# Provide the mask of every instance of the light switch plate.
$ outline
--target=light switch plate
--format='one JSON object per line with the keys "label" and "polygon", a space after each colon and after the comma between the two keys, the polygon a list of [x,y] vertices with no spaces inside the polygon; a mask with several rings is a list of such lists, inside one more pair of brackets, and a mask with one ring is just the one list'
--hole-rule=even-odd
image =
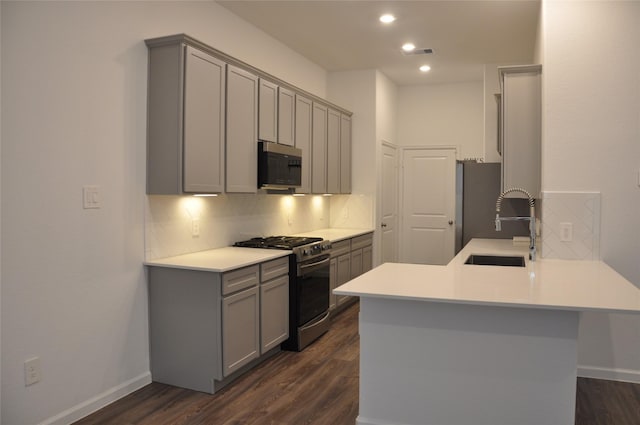
{"label": "light switch plate", "polygon": [[100,190],[99,186],[95,186],[83,186],[83,209],[98,209],[101,207]]}

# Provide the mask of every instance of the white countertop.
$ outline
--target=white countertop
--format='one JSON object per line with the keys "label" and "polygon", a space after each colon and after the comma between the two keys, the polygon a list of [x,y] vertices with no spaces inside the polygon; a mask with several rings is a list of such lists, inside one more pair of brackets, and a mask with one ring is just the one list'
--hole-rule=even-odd
{"label": "white countertop", "polygon": [[148,266],[154,266],[216,272],[224,272],[286,256],[292,253],[292,251],[285,250],[231,247],[225,247],[176,256],[147,261],[144,264]]}
{"label": "white countertop", "polygon": [[[511,240],[473,239],[447,266],[386,263],[358,277],[335,289],[334,293],[341,295],[485,305],[585,311],[640,313],[640,290],[602,261],[588,261],[540,259],[534,262],[528,261],[528,246],[514,246]],[[472,254],[523,255],[527,261],[525,267],[513,267],[465,265],[464,261]]]}
{"label": "white countertop", "polygon": [[[144,265],[151,266],[218,272],[224,272],[256,264],[289,255],[293,251],[285,250],[265,249],[234,247],[225,247],[153,260],[145,261]],[[295,236],[318,237],[334,242],[372,232],[372,229],[348,229],[327,228],[294,235]]]}

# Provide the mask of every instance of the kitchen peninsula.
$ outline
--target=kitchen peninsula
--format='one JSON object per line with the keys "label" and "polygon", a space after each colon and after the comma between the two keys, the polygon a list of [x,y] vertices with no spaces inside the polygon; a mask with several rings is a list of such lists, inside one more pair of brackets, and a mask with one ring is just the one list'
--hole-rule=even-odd
{"label": "kitchen peninsula", "polygon": [[360,297],[360,403],[357,424],[362,425],[396,423],[430,425],[494,425],[499,424],[574,425],[578,323],[582,310],[640,314],[640,290],[601,261],[527,260],[524,267],[505,267],[463,264],[470,254],[526,256],[529,248],[514,246],[510,240],[474,239],[446,266],[386,263],[336,289],[335,294]]}

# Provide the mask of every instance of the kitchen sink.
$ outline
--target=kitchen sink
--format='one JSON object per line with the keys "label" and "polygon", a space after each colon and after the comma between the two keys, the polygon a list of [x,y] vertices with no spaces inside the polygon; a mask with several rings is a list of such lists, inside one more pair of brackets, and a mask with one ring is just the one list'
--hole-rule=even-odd
{"label": "kitchen sink", "polygon": [[465,262],[465,264],[478,265],[502,266],[521,267],[525,267],[525,261],[523,256],[507,256],[485,255],[470,255]]}

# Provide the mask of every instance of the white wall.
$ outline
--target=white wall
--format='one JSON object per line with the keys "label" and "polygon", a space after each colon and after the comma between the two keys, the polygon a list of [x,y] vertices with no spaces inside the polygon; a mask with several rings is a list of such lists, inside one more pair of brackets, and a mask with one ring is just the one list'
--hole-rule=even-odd
{"label": "white wall", "polygon": [[[143,39],[184,32],[227,53],[322,97],[326,91],[326,72],[212,2],[1,2],[2,84],[1,243],[2,319],[2,424],[34,424],[43,421],[66,423],[149,381],[147,304],[146,281],[142,264],[144,257],[146,98],[147,51]],[[25,388],[22,362],[33,355],[41,358],[43,381]],[[101,188],[102,209],[82,210],[81,186],[91,184]]]}
{"label": "white wall", "polygon": [[484,111],[484,96],[483,81],[444,84],[417,86],[401,86],[398,90],[398,102],[397,125],[398,145],[405,146],[450,145],[459,147],[458,152],[458,159],[483,157]]}
{"label": "white wall", "polygon": [[[640,188],[637,183],[640,166],[640,52],[637,45],[640,38],[640,3],[620,1],[595,2],[585,1],[567,2],[545,1],[543,7],[543,46],[544,80],[543,191],[601,191],[601,230],[600,251],[602,259],[640,288],[640,264],[637,259],[640,248]],[[582,317],[579,339],[579,374],[640,381],[640,316],[589,314],[585,313]]]}

